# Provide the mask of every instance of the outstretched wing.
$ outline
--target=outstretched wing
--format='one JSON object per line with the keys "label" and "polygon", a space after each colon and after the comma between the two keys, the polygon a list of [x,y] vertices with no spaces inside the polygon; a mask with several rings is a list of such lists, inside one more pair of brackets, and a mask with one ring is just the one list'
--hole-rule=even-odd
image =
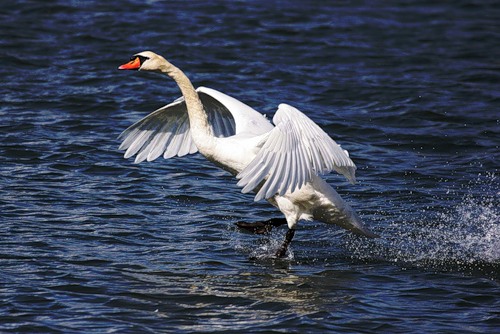
{"label": "outstretched wing", "polygon": [[265,198],[269,198],[277,194],[282,195],[287,192],[292,192],[300,188],[316,174],[328,172],[335,170],[344,175],[350,182],[355,183],[355,165],[349,157],[348,153],[344,150],[317,125],[299,110],[287,104],[280,104],[273,120],[275,127],[264,136],[259,144],[260,149],[255,157],[246,168],[236,176],[240,179],[238,185],[244,187],[242,192],[249,192],[263,184],[255,197],[256,201]]}
{"label": "outstretched wing", "polygon": [[[135,163],[139,163],[145,160],[152,161],[162,155],[166,159],[176,156],[183,156],[189,154],[196,153],[198,150],[192,139],[187,111],[185,102],[183,98],[179,98],[173,102],[153,112],[126,129],[119,137],[122,141],[119,150],[126,150],[124,157],[128,158],[137,154],[135,159]],[[231,113],[225,105],[209,94],[202,90],[197,90],[208,116],[209,122],[212,127],[214,135],[218,137],[227,137],[236,134],[236,127],[234,118]]]}

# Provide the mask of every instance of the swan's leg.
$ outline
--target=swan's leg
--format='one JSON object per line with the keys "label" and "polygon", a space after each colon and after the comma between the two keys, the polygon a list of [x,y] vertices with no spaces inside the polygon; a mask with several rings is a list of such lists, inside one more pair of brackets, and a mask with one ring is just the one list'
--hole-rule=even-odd
{"label": "swan's leg", "polygon": [[268,233],[273,229],[271,228],[276,227],[287,224],[287,222],[285,218],[273,218],[268,220],[250,223],[244,222],[240,222],[234,223],[240,228],[249,231],[256,234],[264,234]]}
{"label": "swan's leg", "polygon": [[293,238],[295,233],[295,229],[289,229],[286,234],[285,239],[283,243],[279,249],[277,251],[275,255],[278,258],[280,258],[284,256],[285,255],[289,245],[291,242]]}

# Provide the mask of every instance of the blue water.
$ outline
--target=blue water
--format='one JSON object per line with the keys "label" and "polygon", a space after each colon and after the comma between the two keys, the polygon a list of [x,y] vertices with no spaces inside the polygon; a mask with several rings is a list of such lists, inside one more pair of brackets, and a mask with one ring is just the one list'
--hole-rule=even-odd
{"label": "blue water", "polygon": [[[17,1],[0,7],[0,75],[2,79],[0,113],[0,332],[58,333],[263,332],[323,333],[327,332],[468,333],[498,333],[500,326],[499,120],[500,116],[500,7],[496,2],[472,1],[436,2],[430,1],[275,2],[271,1],[205,2],[189,1]],[[265,201],[254,203],[252,194],[242,195],[233,178],[197,155],[136,165],[122,157],[117,136],[129,125],[180,95],[174,83],[159,75],[115,70],[136,52],[149,49],[161,54],[186,72],[196,86],[208,86],[233,96],[271,117],[280,103],[286,102],[304,111],[347,150],[358,167],[356,185],[350,185],[338,174],[324,176],[381,238],[371,241],[319,222],[301,223],[286,259],[276,260],[271,257],[286,231],[279,228],[267,237],[241,233],[232,223],[279,217],[279,213]]]}

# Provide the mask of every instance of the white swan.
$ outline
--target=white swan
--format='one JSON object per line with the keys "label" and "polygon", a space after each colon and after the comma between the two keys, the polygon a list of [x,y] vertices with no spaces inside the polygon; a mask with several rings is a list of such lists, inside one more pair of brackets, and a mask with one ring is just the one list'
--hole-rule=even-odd
{"label": "white swan", "polygon": [[239,226],[261,231],[286,223],[289,229],[282,247],[276,253],[276,257],[283,257],[293,237],[298,221],[315,219],[330,224],[336,224],[355,233],[368,237],[378,237],[364,226],[355,212],[318,174],[335,170],[345,176],[351,183],[355,182],[355,165],[344,150],[310,119],[296,108],[286,104],[280,104],[273,120],[274,126],[261,114],[238,100],[212,89],[201,87],[196,90],[185,74],[161,56],[149,51],[144,51],[133,56],[129,62],[120,66],[121,70],[135,70],[159,72],[167,75],[176,81],[182,93],[182,97],[150,114],[125,130],[120,137],[123,141],[119,149],[126,150],[125,158],[136,155],[135,162],[152,161],[162,155],[165,159],[199,152],[209,160],[236,176],[243,193],[256,192],[255,200],[266,199],[283,213],[286,218],[253,224],[240,223]]}

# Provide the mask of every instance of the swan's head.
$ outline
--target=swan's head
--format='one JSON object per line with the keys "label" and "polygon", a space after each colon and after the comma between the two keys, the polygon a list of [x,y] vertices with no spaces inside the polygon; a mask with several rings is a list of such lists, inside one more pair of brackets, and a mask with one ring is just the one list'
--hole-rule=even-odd
{"label": "swan's head", "polygon": [[161,71],[162,67],[166,67],[164,66],[169,63],[161,56],[153,52],[149,51],[143,51],[132,56],[129,62],[122,65],[117,68],[123,70],[130,70],[153,71]]}

